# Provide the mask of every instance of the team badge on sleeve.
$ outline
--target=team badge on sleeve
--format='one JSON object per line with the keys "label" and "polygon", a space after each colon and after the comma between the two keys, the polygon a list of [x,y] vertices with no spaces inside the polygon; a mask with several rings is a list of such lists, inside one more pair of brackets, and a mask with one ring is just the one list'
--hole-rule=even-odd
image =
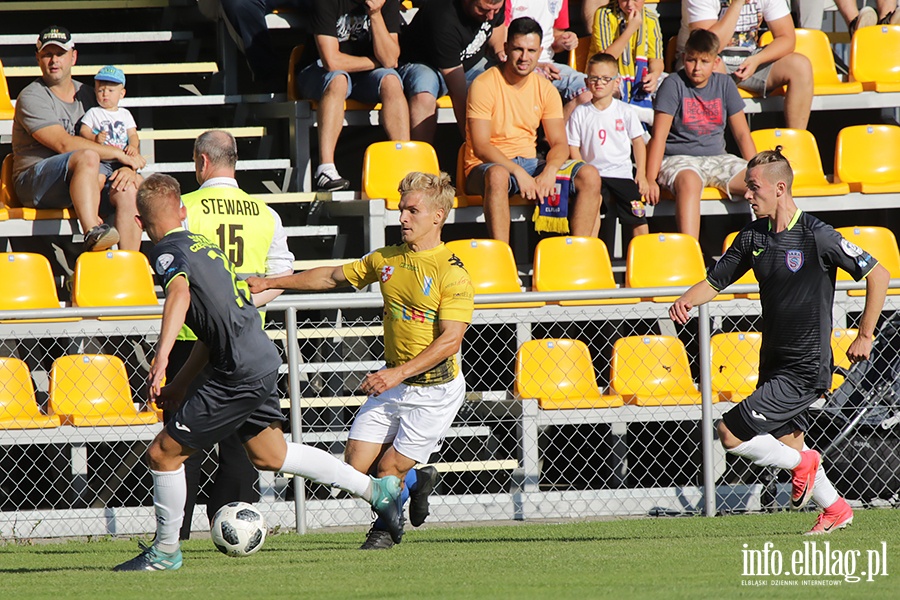
{"label": "team badge on sleeve", "polygon": [[156,271],[159,275],[164,275],[169,266],[173,263],[174,259],[173,255],[169,253],[164,253],[157,258],[155,267]]}
{"label": "team badge on sleeve", "polygon": [[394,266],[384,265],[381,270],[380,279],[382,283],[386,283],[390,279],[393,274],[394,270]]}
{"label": "team badge on sleeve", "polygon": [[846,239],[842,238],[840,244],[842,251],[848,256],[852,258],[856,258],[862,255],[863,251],[860,247],[851,242]]}
{"label": "team badge on sleeve", "polygon": [[798,250],[790,250],[786,252],[786,265],[789,270],[796,273],[804,264],[804,255],[802,251]]}

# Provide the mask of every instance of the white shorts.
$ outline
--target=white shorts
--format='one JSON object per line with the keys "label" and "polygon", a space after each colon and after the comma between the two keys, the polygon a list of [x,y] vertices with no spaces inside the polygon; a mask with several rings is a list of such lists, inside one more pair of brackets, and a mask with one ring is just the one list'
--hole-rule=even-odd
{"label": "white shorts", "polygon": [[681,171],[688,170],[694,171],[701,179],[704,187],[714,187],[730,195],[729,184],[734,177],[747,167],[747,161],[740,157],[728,154],[709,156],[671,155],[664,156],[657,179],[658,184],[668,189],[674,193],[674,184],[676,177]]}
{"label": "white shorts", "polygon": [[420,463],[427,463],[432,453],[440,448],[441,442],[465,399],[465,382],[461,371],[455,379],[447,383],[428,386],[415,386],[402,383],[378,396],[370,396],[361,407],[351,427],[349,439],[382,444],[391,443],[398,453]]}

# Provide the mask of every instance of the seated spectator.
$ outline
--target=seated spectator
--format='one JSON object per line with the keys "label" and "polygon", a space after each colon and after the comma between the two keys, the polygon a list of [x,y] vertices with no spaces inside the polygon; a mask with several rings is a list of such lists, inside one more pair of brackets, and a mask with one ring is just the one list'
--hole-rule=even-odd
{"label": "seated spectator", "polygon": [[[786,85],[784,111],[787,128],[807,129],[813,93],[813,81],[811,65],[806,57],[795,52],[795,31],[788,5],[782,0],[735,0],[725,7],[719,0],[685,0],[682,4],[682,21],[679,36],[679,48],[691,30],[708,29],[717,35],[720,41],[722,62],[720,70],[733,76],[739,87],[751,93],[763,96]],[[775,39],[766,46],[760,49],[758,42],[763,20]]]}
{"label": "seated spectator", "polygon": [[[835,5],[847,24],[851,36],[859,28],[881,24],[900,25],[900,13],[897,9],[897,0],[876,0],[877,11],[868,5],[858,9],[857,0],[834,0]],[[822,29],[824,17],[825,0],[793,0],[792,5],[798,16],[798,27],[810,29]]]}
{"label": "seated spectator", "polygon": [[652,96],[656,91],[664,69],[664,50],[658,14],[644,6],[644,0],[619,0],[597,10],[592,21],[589,57],[601,52],[612,55],[618,62],[619,86],[619,99],[637,108],[642,121],[652,125]]}
{"label": "seated spectator", "polygon": [[576,106],[590,101],[591,95],[586,88],[583,75],[566,64],[556,63],[553,56],[558,52],[567,52],[576,48],[578,44],[578,38],[573,32],[565,30],[569,27],[568,0],[510,0],[506,5],[506,14],[505,23],[507,27],[513,18],[531,17],[540,25],[544,33],[542,41],[542,52],[536,72],[549,80],[559,92],[564,104],[564,117],[567,121]]}
{"label": "seated spectator", "polygon": [[[465,165],[467,193],[483,196],[485,218],[489,236],[508,243],[510,223],[509,196],[520,193],[525,199],[543,204],[550,195],[556,196],[557,174],[566,162],[569,154],[561,101],[554,87],[544,78],[535,73],[541,50],[542,29],[533,19],[525,17],[511,21],[505,46],[506,61],[489,69],[473,82],[468,97]],[[600,178],[595,168],[580,162],[570,166],[569,174],[573,183],[574,206],[569,206],[571,233],[577,236],[595,236],[600,204]],[[542,125],[550,148],[545,160],[538,159],[536,152],[537,128]]]}
{"label": "seated spectator", "polygon": [[[746,192],[744,177],[747,163],[756,153],[744,111],[744,103],[730,77],[715,71],[719,61],[719,38],[710,31],[701,29],[692,31],[685,45],[684,67],[664,80],[655,99],[655,117],[647,154],[648,201],[652,204],[658,203],[660,185],[674,193],[676,205],[676,219],[678,231],[699,238],[701,195],[704,187],[714,187],[727,193],[741,195]],[[725,135],[726,120],[744,159],[725,153]]]}
{"label": "seated spectator", "polygon": [[278,9],[289,8],[306,15],[310,10],[313,0],[198,0],[200,11],[208,18],[214,21],[223,20],[229,33],[240,51],[244,53],[254,82],[260,91],[283,92],[285,87],[288,56],[277,53],[273,45],[266,22],[266,15]]}
{"label": "seated spectator", "polygon": [[[79,135],[98,144],[113,146],[123,150],[129,157],[140,157],[140,142],[135,121],[129,110],[118,105],[125,96],[125,76],[122,70],[113,66],[106,66],[101,69],[95,77],[95,93],[98,106],[91,107],[82,118]],[[117,161],[103,160],[100,165],[101,187],[115,170],[123,165]]]}
{"label": "seated spectator", "polygon": [[[136,193],[140,180],[135,170],[144,167],[145,161],[139,156],[130,156],[117,147],[100,144],[77,135],[77,125],[87,109],[96,105],[93,90],[72,79],[71,70],[78,57],[70,32],[62,27],[52,26],[43,30],[38,38],[36,56],[42,76],[25,87],[19,95],[16,103],[12,137],[14,164],[13,176],[16,194],[24,206],[41,209],[73,207],[85,236],[83,250],[105,250],[118,243],[121,250],[140,250],[141,231],[136,222]],[[117,161],[125,165],[112,172],[102,189],[99,184],[101,161]],[[115,212],[115,228],[103,222],[100,216],[101,198],[108,200]]]}
{"label": "seated spectator", "polygon": [[433,142],[437,124],[436,99],[447,94],[451,98],[454,112],[461,134],[465,136],[466,94],[468,85],[488,67],[487,48],[491,48],[494,55],[502,51],[504,9],[504,0],[430,0],[423,5],[403,32],[401,66],[399,70],[403,78],[404,91],[409,101],[411,135],[414,140]]}
{"label": "seated spectator", "polygon": [[383,103],[379,116],[389,139],[403,141],[409,140],[409,112],[400,76],[395,68],[400,55],[399,37],[401,16],[399,0],[314,0],[311,14],[315,43],[308,45],[301,61],[302,66],[297,78],[298,97],[320,102],[317,112],[320,162],[315,175],[316,190],[333,191],[348,189],[350,182],[339,174],[334,163],[335,148],[343,125],[345,100],[351,98],[367,104]]}
{"label": "seated spectator", "polygon": [[[621,101],[614,98],[619,77],[617,60],[612,55],[600,53],[592,56],[588,62],[586,80],[592,93],[592,101],[577,107],[567,123],[567,135],[571,159],[585,161],[596,168],[602,179],[601,190],[602,200],[606,207],[606,217],[603,230],[613,232],[617,216],[623,225],[629,225],[631,237],[649,233],[643,197],[649,189],[646,177],[646,148],[643,138],[644,131],[634,111]],[[634,154],[634,165],[632,165],[632,150]]]}

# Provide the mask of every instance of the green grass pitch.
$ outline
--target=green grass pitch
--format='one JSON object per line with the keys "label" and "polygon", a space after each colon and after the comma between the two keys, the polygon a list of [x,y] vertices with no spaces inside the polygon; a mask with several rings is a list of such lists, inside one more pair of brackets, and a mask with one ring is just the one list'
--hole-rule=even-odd
{"label": "green grass pitch", "polygon": [[[468,527],[427,527],[408,531],[403,543],[389,551],[358,551],[364,533],[314,533],[304,536],[289,534],[270,536],[260,553],[244,559],[231,559],[217,552],[207,538],[184,543],[184,568],[174,573],[112,573],[110,567],[137,554],[136,542],[121,540],[35,544],[24,542],[0,544],[0,588],[3,598],[20,600],[30,598],[137,598],[158,599],[379,598],[663,598],[897,598],[900,579],[900,510],[858,510],[853,527],[827,536],[806,537],[799,534],[813,524],[815,513],[746,515],[711,518],[652,518]],[[855,575],[866,570],[869,549],[882,557],[882,542],[886,542],[886,565],[872,581],[846,582],[842,576],[745,576],[746,549],[762,551],[770,541],[769,561],[777,554],[782,558],[782,571],[792,569],[792,555],[813,541],[821,553],[829,542],[830,563],[839,562],[845,572],[856,555]]]}

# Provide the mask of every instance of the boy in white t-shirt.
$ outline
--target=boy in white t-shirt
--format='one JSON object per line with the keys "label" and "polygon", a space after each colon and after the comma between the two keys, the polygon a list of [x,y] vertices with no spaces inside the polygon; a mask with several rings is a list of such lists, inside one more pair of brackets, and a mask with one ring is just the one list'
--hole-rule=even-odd
{"label": "boy in white t-shirt", "polygon": [[[125,73],[115,66],[104,66],[95,77],[95,92],[98,106],[89,109],[82,117],[79,135],[96,143],[114,146],[124,151],[128,156],[135,157],[140,156],[139,147],[140,143],[134,118],[128,110],[118,106],[125,93]],[[100,173],[104,183],[120,165],[117,163],[105,162],[101,164]]]}
{"label": "boy in white t-shirt", "polygon": [[[568,121],[567,130],[570,158],[587,162],[598,170],[602,179],[601,192],[603,203],[607,208],[607,224],[614,225],[614,216],[618,216],[623,226],[629,225],[633,236],[649,233],[643,196],[649,188],[646,176],[646,146],[643,139],[644,130],[634,109],[612,96],[618,88],[618,64],[616,58],[606,53],[596,53],[588,61],[586,81],[593,100],[577,107]],[[599,231],[599,222],[595,227],[595,232]]]}

